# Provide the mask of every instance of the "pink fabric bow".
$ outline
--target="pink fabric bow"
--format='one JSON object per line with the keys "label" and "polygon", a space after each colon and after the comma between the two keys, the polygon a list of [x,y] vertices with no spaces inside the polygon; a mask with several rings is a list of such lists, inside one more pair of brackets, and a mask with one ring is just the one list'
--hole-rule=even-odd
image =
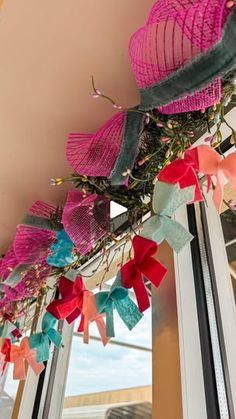
{"label": "pink fabric bow", "polygon": [[195,193],[193,202],[203,201],[203,196],[201,191],[196,173],[199,165],[198,162],[198,157],[197,148],[193,148],[186,151],[183,159],[179,159],[174,161],[168,165],[160,172],[158,176],[158,180],[164,182],[174,184],[179,183],[180,188],[183,189],[190,186],[195,186]]}
{"label": "pink fabric bow", "polygon": [[144,238],[140,236],[134,236],[133,242],[134,258],[121,267],[121,271],[122,283],[125,288],[133,288],[137,299],[138,305],[140,312],[145,311],[150,305],[148,294],[144,283],[143,276],[147,278],[155,287],[158,287],[167,271],[167,270],[160,262],[153,258],[156,253],[158,249],[158,245],[154,241]]}
{"label": "pink fabric bow", "polygon": [[78,332],[84,332],[84,343],[89,343],[89,326],[91,322],[95,321],[97,325],[98,330],[101,337],[102,342],[104,346],[108,343],[109,339],[106,335],[106,328],[104,320],[102,315],[97,312],[96,301],[96,299],[94,295],[91,291],[85,289],[84,294],[82,312],[81,321],[78,330]]}
{"label": "pink fabric bow", "polygon": [[63,211],[62,222],[66,232],[78,250],[83,255],[88,253],[96,242],[106,235],[110,227],[109,221],[110,215],[110,201],[105,197],[94,194],[88,195],[84,198],[84,195],[78,191],[70,191],[68,194],[66,203]]}
{"label": "pink fabric bow", "polygon": [[198,155],[198,168],[199,172],[203,173],[208,179],[208,190],[211,183],[211,177],[215,176],[216,180],[216,184],[213,193],[213,200],[217,210],[220,212],[223,198],[223,190],[225,183],[229,182],[235,190],[236,188],[236,152],[230,154],[224,158],[208,145],[201,145],[196,148]]}
{"label": "pink fabric bow", "polygon": [[36,360],[36,351],[31,349],[30,348],[29,344],[28,337],[24,337],[21,342],[20,346],[12,345],[11,350],[11,362],[14,363],[13,375],[13,379],[24,380],[26,376],[25,365],[25,361],[27,361],[30,366],[33,370],[36,375],[38,375],[42,372],[45,367],[43,363],[37,363]]}

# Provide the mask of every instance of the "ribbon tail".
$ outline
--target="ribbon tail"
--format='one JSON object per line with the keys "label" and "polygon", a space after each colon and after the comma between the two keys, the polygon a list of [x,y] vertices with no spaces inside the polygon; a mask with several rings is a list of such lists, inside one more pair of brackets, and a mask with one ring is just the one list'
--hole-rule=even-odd
{"label": "ribbon tail", "polygon": [[140,313],[141,312],[142,312],[149,308],[150,307],[150,303],[149,298],[144,282],[141,272],[138,280],[137,278],[133,283],[133,288],[137,301]]}
{"label": "ribbon tail", "polygon": [[[174,220],[166,218],[163,226],[163,230],[165,238],[171,247],[174,249],[176,253],[179,253],[193,238],[193,237],[181,224]],[[154,236],[155,238],[155,233]]]}
{"label": "ribbon tail", "polygon": [[111,304],[110,306],[106,308],[106,333],[107,337],[115,337],[114,324],[113,309],[113,305]]}
{"label": "ribbon tail", "polygon": [[133,302],[129,296],[128,296],[124,298],[125,299],[115,301],[115,306],[121,318],[129,330],[132,330],[140,320],[143,316],[138,309],[138,308],[134,302]]}
{"label": "ribbon tail", "polygon": [[44,369],[45,367],[43,363],[38,363],[37,364],[35,355],[32,355],[26,358],[28,363],[32,369],[34,371],[35,375],[39,375]]}
{"label": "ribbon tail", "polygon": [[100,317],[95,320],[96,322],[97,326],[102,342],[105,347],[107,343],[108,343],[109,339],[106,335],[106,328],[104,320],[101,315]]}
{"label": "ribbon tail", "polygon": [[13,379],[16,380],[25,380],[26,377],[25,368],[24,360],[22,356],[19,356],[17,360],[15,361],[14,362],[13,375]]}
{"label": "ribbon tail", "polygon": [[60,333],[56,330],[53,328],[52,328],[48,330],[47,335],[51,342],[58,348],[61,346],[62,337]]}
{"label": "ribbon tail", "polygon": [[217,180],[215,188],[213,192],[213,201],[218,212],[220,212],[223,199],[223,190],[225,179],[223,172],[220,170],[218,170],[218,172],[216,175],[216,180]]}
{"label": "ribbon tail", "polygon": [[90,343],[89,342],[89,328],[90,322],[86,316],[83,322],[83,332],[84,330],[83,341],[86,344]]}

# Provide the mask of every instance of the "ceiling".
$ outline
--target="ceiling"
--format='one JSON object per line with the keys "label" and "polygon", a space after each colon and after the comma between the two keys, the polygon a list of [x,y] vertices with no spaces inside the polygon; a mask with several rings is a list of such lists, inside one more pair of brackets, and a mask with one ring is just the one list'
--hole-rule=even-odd
{"label": "ceiling", "polygon": [[60,177],[70,174],[71,170],[66,161],[65,154],[66,137],[69,131],[93,132],[113,114],[114,110],[109,103],[91,98],[91,74],[95,77],[97,87],[116,100],[116,102],[129,107],[138,103],[138,96],[129,62],[127,48],[129,37],[143,23],[154,0],[40,0],[9,1],[5,0],[0,10],[0,137],[1,144],[0,165],[0,251],[3,251],[13,238],[16,226],[34,201],[38,199],[59,203],[65,200],[67,186],[55,188],[49,186],[50,177]]}

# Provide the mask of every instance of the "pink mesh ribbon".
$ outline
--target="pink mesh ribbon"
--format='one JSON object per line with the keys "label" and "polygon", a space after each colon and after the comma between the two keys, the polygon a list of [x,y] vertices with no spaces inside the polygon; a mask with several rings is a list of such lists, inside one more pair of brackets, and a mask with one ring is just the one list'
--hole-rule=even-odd
{"label": "pink mesh ribbon", "polygon": [[18,264],[18,261],[15,254],[13,247],[11,246],[8,250],[5,256],[2,258],[0,268],[0,277],[3,281],[6,280],[9,275],[14,269]]}
{"label": "pink mesh ribbon", "polygon": [[15,253],[17,259],[20,264],[31,264],[38,263],[44,260],[48,254],[51,244],[55,241],[56,236],[54,231],[46,230],[35,227],[24,225],[18,225],[17,230],[13,245]]}
{"label": "pink mesh ribbon", "polygon": [[84,290],[82,313],[81,321],[77,332],[84,332],[84,343],[89,344],[89,326],[91,322],[95,321],[101,338],[102,342],[104,346],[108,343],[109,339],[106,335],[106,326],[102,315],[98,313],[96,305],[96,299],[93,293],[88,290]]}
{"label": "pink mesh ribbon", "polygon": [[82,193],[78,191],[70,191],[68,194],[66,203],[63,210],[62,221],[64,228],[66,232],[80,253],[84,255],[91,250],[96,242],[104,237],[109,230],[110,212],[110,201],[105,197],[96,195],[96,194],[89,195],[84,198]]}
{"label": "pink mesh ribbon", "polygon": [[20,282],[13,288],[4,283],[3,290],[5,295],[5,299],[10,302],[11,301],[19,301],[28,298],[37,297],[38,294],[41,288],[46,284],[47,280],[50,275],[52,268],[45,261],[40,264],[35,266],[30,267],[22,276]]}
{"label": "pink mesh ribbon", "polygon": [[[223,195],[223,190],[224,186],[228,181],[236,191],[236,152],[229,155],[224,158],[219,154],[215,150],[209,146],[205,145],[201,145],[196,147],[198,155],[198,170],[209,178],[210,177],[214,176],[216,180],[216,184],[213,191],[213,200],[217,210],[220,212],[222,203]],[[208,182],[209,187],[211,182]]]}
{"label": "pink mesh ribbon", "polygon": [[24,337],[21,342],[20,346],[12,345],[11,348],[11,352],[10,359],[11,357],[11,362],[14,363],[13,375],[13,379],[23,380],[26,378],[25,363],[26,362],[28,363],[33,370],[36,375],[39,375],[43,370],[45,368],[43,363],[37,363],[36,360],[36,351],[31,349],[30,348],[29,344],[28,337]]}
{"label": "pink mesh ribbon", "polygon": [[15,255],[18,262],[18,264],[33,264],[42,262],[47,256],[51,245],[54,241],[56,237],[55,232],[51,230],[51,228],[49,220],[52,214],[56,212],[56,207],[43,202],[44,201],[36,201],[29,211],[29,213],[33,215],[26,216],[25,221],[26,224],[22,224],[18,226],[13,246]]}
{"label": "pink mesh ribbon", "polygon": [[[222,29],[226,20],[227,14],[225,7],[226,0],[158,0],[153,7],[145,25],[141,28],[131,37],[129,45],[129,54],[133,70],[138,87],[142,89],[155,85],[172,73],[184,66],[201,53],[206,51],[218,42],[222,34]],[[212,105],[220,99],[221,95],[221,88],[219,77],[203,89],[183,99],[175,101],[158,109],[160,112],[168,114],[192,111],[201,109]]]}
{"label": "pink mesh ribbon", "polygon": [[71,133],[68,138],[66,153],[68,162],[77,173],[89,176],[101,176],[108,177],[111,173],[120,151],[123,139],[125,119],[125,112],[120,112],[111,118],[94,134],[89,134]]}

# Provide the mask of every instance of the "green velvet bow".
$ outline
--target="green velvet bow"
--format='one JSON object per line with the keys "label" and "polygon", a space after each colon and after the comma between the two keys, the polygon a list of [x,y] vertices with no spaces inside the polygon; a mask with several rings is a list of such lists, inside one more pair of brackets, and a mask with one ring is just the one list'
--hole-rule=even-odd
{"label": "green velvet bow", "polygon": [[37,354],[36,359],[38,363],[40,363],[48,360],[49,356],[50,342],[51,342],[58,348],[60,347],[62,338],[60,334],[54,329],[55,324],[56,326],[57,320],[48,312],[46,312],[43,318],[42,323],[42,332],[34,334],[29,337],[29,343],[31,349],[37,349]]}
{"label": "green velvet bow", "polygon": [[180,252],[185,245],[192,240],[193,236],[179,223],[171,218],[177,209],[181,206],[190,202],[194,199],[194,188],[193,186],[182,189],[179,188],[178,184],[170,184],[159,181],[155,184],[152,206],[156,215],[152,216],[144,225],[144,228],[141,234],[143,236],[151,239],[155,241],[159,244],[165,239],[169,244],[177,253]]}
{"label": "green velvet bow", "polygon": [[121,318],[128,328],[131,331],[143,316],[139,311],[138,308],[128,295],[128,290],[122,287],[120,273],[118,273],[117,277],[114,283],[111,288],[110,292],[106,291],[100,292],[95,295],[96,299],[96,303],[98,312],[106,314],[106,335],[109,337],[115,337],[114,326],[114,322],[113,313],[114,309],[116,309]]}

